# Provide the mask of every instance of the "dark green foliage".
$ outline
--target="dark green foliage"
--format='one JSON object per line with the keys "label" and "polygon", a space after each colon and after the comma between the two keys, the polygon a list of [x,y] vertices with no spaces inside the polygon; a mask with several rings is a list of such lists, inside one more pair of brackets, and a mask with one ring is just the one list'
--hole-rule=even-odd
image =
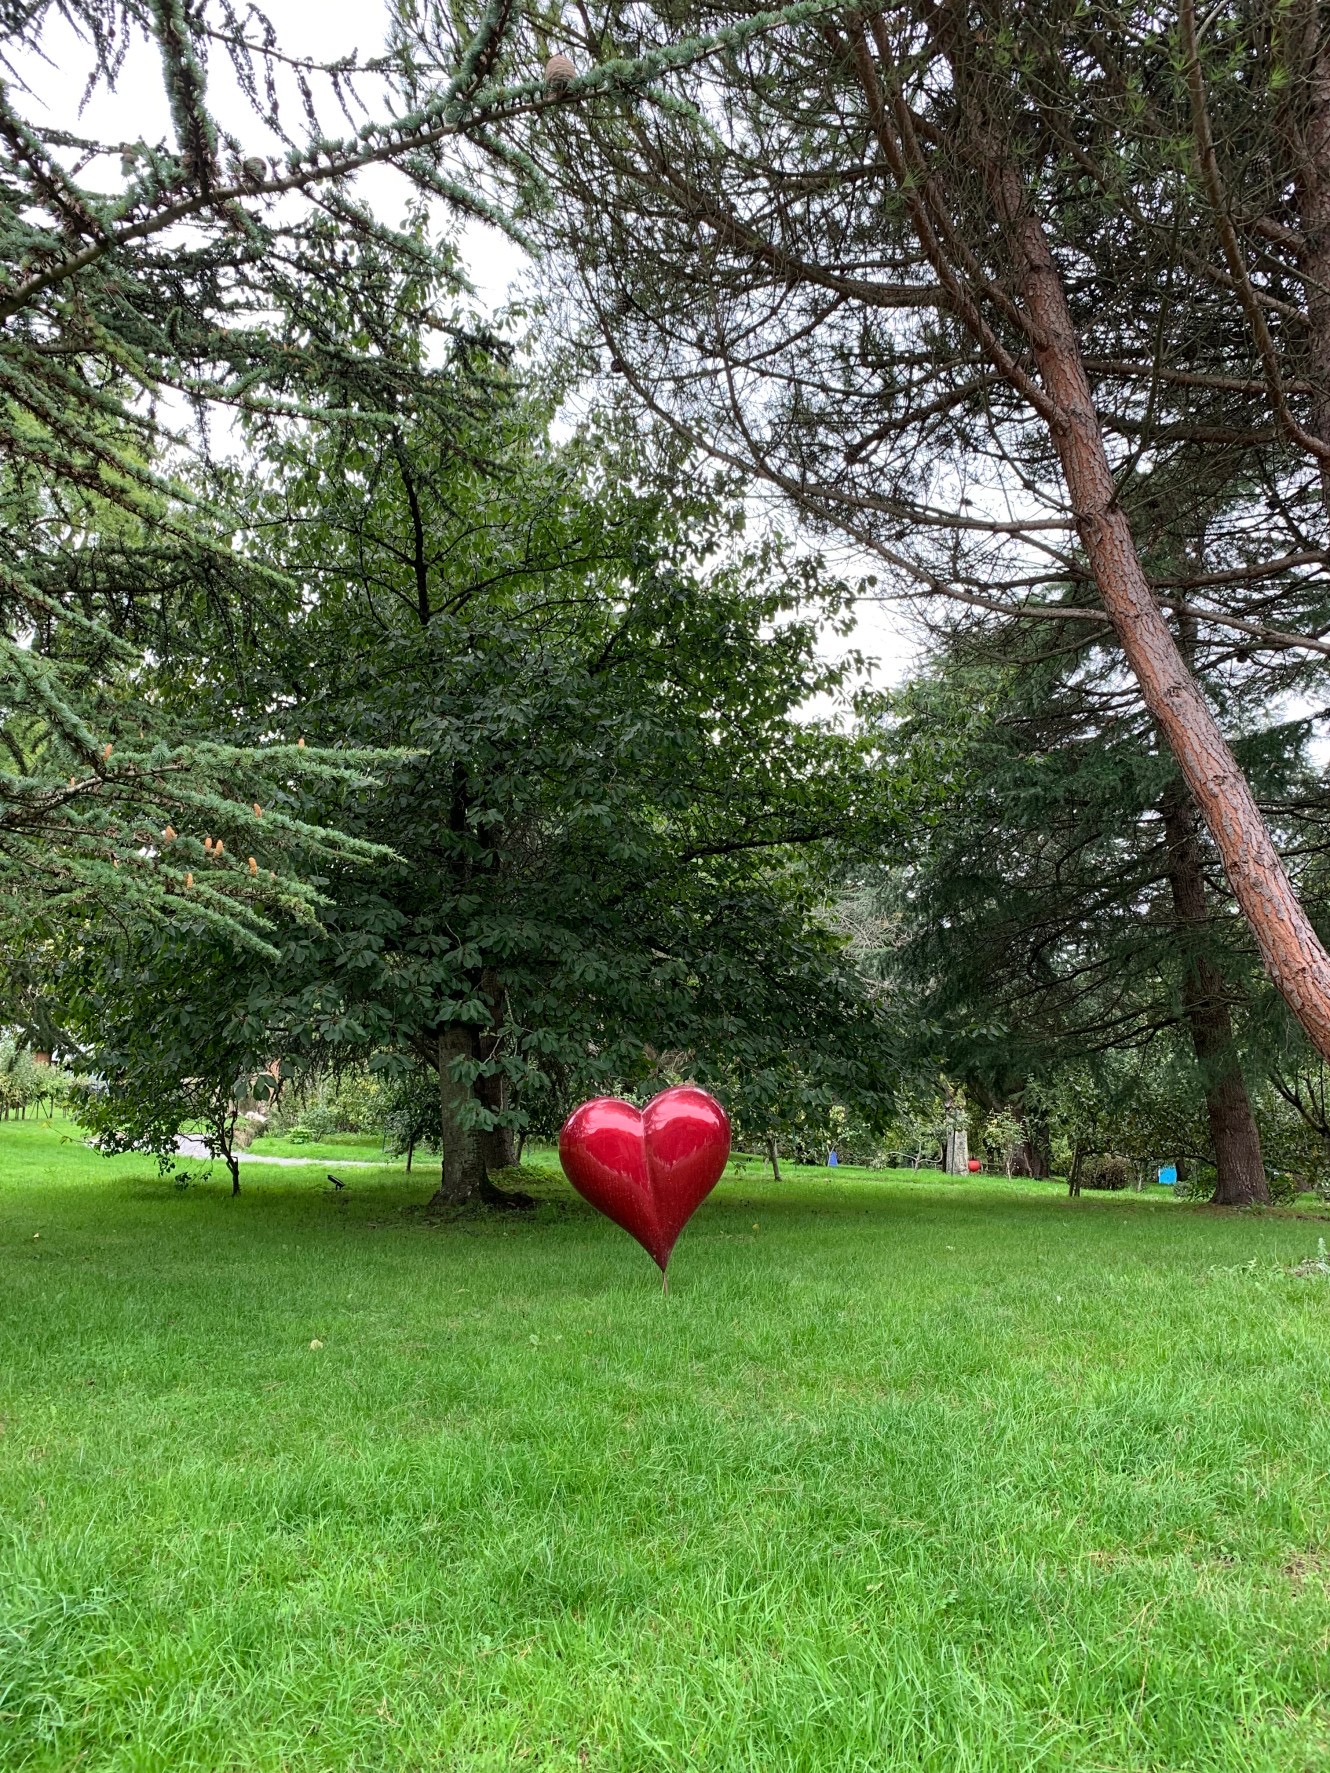
{"label": "dark green foliage", "polygon": [[552,1132],[576,1099],[601,1087],[651,1092],[681,1073],[752,1100],[786,1091],[876,1097],[889,1087],[890,1041],[819,915],[839,846],[883,828],[861,746],[794,717],[800,703],[841,675],[816,662],[811,614],[836,604],[809,563],[743,540],[722,487],[662,494],[678,468],[653,468],[624,437],[587,435],[558,452],[543,444],[520,390],[497,391],[476,435],[412,424],[364,485],[343,471],[358,440],[339,439],[339,469],[301,462],[274,495],[326,593],[294,637],[296,677],[262,692],[266,703],[296,693],[305,731],[402,749],[374,793],[317,808],[318,816],[371,841],[391,843],[401,861],[328,875],[328,938],[310,944],[320,1041],[436,1066],[440,1038],[461,1026],[471,1044],[454,1070],[474,1091],[478,1124],[523,1126],[528,1093],[537,1125]]}
{"label": "dark green foliage", "polygon": [[[541,181],[495,132],[506,120],[642,84],[715,48],[696,37],[553,94],[542,82],[545,21],[501,2],[468,15],[423,8],[386,17],[387,53],[366,66],[289,67],[263,19],[165,5],[144,11],[91,2],[72,10],[112,87],[124,53],[143,37],[159,56],[175,142],[122,141],[113,154],[21,118],[17,83],[0,97],[0,232],[10,270],[0,280],[0,420],[10,445],[0,472],[0,664],[7,772],[0,780],[0,917],[36,982],[24,1016],[54,1018],[98,1054],[107,1088],[95,1111],[125,1138],[163,1151],[182,1114],[223,1124],[239,1080],[274,1057],[316,1071],[372,1055],[395,1077],[426,1063],[456,1070],[484,1125],[512,1126],[522,1083],[552,1100],[596,1076],[645,1083],[644,1041],[684,1040],[696,1068],[737,1050],[727,1025],[764,1030],[753,1063],[798,1069],[806,1024],[862,1016],[855,982],[817,918],[827,846],[859,788],[836,770],[855,750],[791,718],[801,699],[830,685],[793,606],[816,573],[728,542],[727,494],[652,495],[636,459],[587,440],[550,453],[543,438],[559,389],[531,401],[510,377],[510,345],[458,301],[464,283],[438,218],[482,214],[520,233],[493,194],[496,169],[538,207]],[[350,177],[370,161],[392,161],[415,188],[400,229],[358,202]],[[250,110],[236,124],[282,141],[280,156],[256,155],[209,99],[209,56],[228,58]],[[40,55],[55,15],[40,7],[19,18],[12,54]],[[371,116],[338,141],[318,114],[325,101],[352,110],[362,93]],[[214,459],[205,443],[219,412],[246,449]],[[732,47],[783,23],[779,13],[725,27]],[[442,1060],[440,1043],[461,1027],[468,1047]],[[841,1069],[855,1088],[871,1069],[859,1056]],[[284,120],[293,96],[304,113],[297,140]]]}
{"label": "dark green foliage", "polygon": [[[0,766],[0,920],[18,941],[35,911],[70,925],[92,906],[114,904],[125,919],[203,918],[217,937],[264,948],[273,922],[309,914],[315,901],[300,873],[312,850],[366,861],[356,844],[273,820],[256,830],[248,808],[269,805],[290,777],[332,767],[256,734],[247,746],[190,716],[188,682],[168,705],[153,675],[182,639],[207,640],[232,663],[269,617],[272,597],[303,592],[260,560],[245,529],[246,468],[200,478],[215,433],[241,421],[285,419],[307,437],[352,398],[390,434],[395,413],[414,402],[420,356],[385,367],[368,336],[328,335],[321,313],[381,299],[372,270],[390,266],[418,341],[435,323],[410,281],[458,280],[452,249],[425,220],[481,216],[521,238],[492,174],[517,175],[523,204],[539,203],[539,190],[502,138],[506,123],[684,65],[715,46],[691,40],[642,65],[613,68],[561,95],[544,88],[545,20],[504,0],[465,10],[423,6],[383,12],[365,55],[320,65],[289,57],[261,12],[166,1],[76,0],[11,8],[0,76]],[[23,71],[67,58],[71,39],[88,51],[91,90],[109,105],[127,54],[158,61],[174,139],[152,143],[131,111],[117,139],[87,140],[74,113],[52,120],[23,82]],[[403,175],[402,218],[377,216],[353,184],[361,167],[387,163]],[[220,834],[225,856],[202,873],[188,844],[162,853],[160,833],[170,825],[191,839]],[[238,114],[222,116],[208,76],[219,60],[239,95]],[[738,42],[780,21],[758,18],[729,35]],[[336,759],[354,783],[356,759]]]}
{"label": "dark green foliage", "polygon": [[[393,1156],[406,1155],[409,1167],[417,1150],[422,1147],[431,1152],[438,1151],[440,1132],[440,1109],[437,1079],[427,1068],[419,1065],[409,1070],[399,1070],[388,1079],[382,1093],[384,1108],[383,1137],[386,1151]],[[536,1092],[529,1089],[523,1101],[529,1126],[534,1121],[531,1099]]]}
{"label": "dark green foliage", "polygon": [[[1207,916],[1181,930],[1172,890],[1165,816],[1177,777],[1112,657],[1088,645],[1047,652],[1033,635],[1008,632],[1001,663],[989,638],[957,633],[908,690],[891,699],[882,719],[883,748],[898,778],[915,784],[920,815],[908,823],[900,865],[863,881],[860,896],[877,904],[883,924],[876,965],[921,1008],[917,1041],[986,1104],[1015,1103],[1027,1122],[1040,1106],[1068,1161],[1077,1147],[1128,1150],[1142,1162],[1215,1161],[1205,1097],[1226,1064],[1236,1062],[1256,1086],[1265,1075],[1292,1075],[1308,1055],[1264,977],[1211,849],[1200,848]],[[1258,679],[1227,686],[1226,712],[1245,731],[1240,756],[1292,858],[1305,899],[1320,904],[1330,811],[1309,751],[1311,723],[1278,718]],[[1202,1065],[1195,1059],[1187,970],[1201,962],[1219,978],[1233,1044]]]}
{"label": "dark green foliage", "polygon": [[1080,1165],[1079,1180],[1082,1187],[1089,1190],[1115,1192],[1128,1188],[1132,1178],[1131,1166],[1127,1158],[1116,1154],[1095,1154],[1083,1158]]}
{"label": "dark green foliage", "polygon": [[[273,806],[300,826],[345,832],[374,865],[309,854],[303,864],[318,882],[320,925],[287,925],[276,961],[231,956],[213,999],[231,1024],[263,1024],[262,1054],[301,1074],[369,1062],[399,1103],[393,1131],[406,1147],[425,1135],[422,1069],[462,1092],[442,1121],[486,1135],[489,1166],[506,1162],[513,1135],[529,1125],[550,1134],[578,1099],[601,1088],[648,1094],[684,1074],[717,1089],[745,1113],[825,1118],[838,1102],[875,1116],[894,1087],[895,1032],[844,955],[823,910],[845,855],[873,849],[891,829],[890,778],[870,767],[867,744],[800,715],[809,697],[841,690],[850,668],[818,659],[816,622],[838,619],[845,594],[815,559],[746,533],[733,489],[611,414],[555,447],[546,432],[558,393],[517,379],[502,342],[463,325],[442,364],[415,365],[409,294],[384,273],[381,303],[328,302],[319,319],[326,337],[369,348],[385,383],[410,371],[415,398],[347,385],[318,445],[285,421],[254,426],[267,469],[246,518],[265,555],[267,618],[222,646],[206,623],[171,636],[159,675],[164,704],[241,743],[307,736],[316,755],[375,755],[374,784],[295,776]],[[97,1040],[98,1000],[75,992],[72,1013],[88,1039]],[[349,280],[354,291],[381,277],[377,263]]]}
{"label": "dark green foliage", "polygon": [[279,1078],[266,1069],[274,1055],[275,1032],[259,979],[245,983],[246,953],[217,944],[203,925],[191,930],[179,925],[165,937],[123,941],[114,930],[96,929],[59,974],[56,987],[72,1021],[88,1043],[87,1084],[77,1098],[76,1113],[104,1152],[147,1151],[166,1169],[173,1163],[176,1136],[183,1125],[196,1126],[228,1164],[238,1192],[237,1128],[244,1102],[267,1103],[278,1090]]}

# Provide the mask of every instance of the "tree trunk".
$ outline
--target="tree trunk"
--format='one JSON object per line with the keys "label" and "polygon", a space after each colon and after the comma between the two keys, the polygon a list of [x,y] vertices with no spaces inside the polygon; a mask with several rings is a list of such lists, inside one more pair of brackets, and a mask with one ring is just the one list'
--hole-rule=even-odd
{"label": "tree trunk", "polygon": [[442,1169],[440,1184],[429,1205],[433,1207],[457,1205],[478,1198],[487,1179],[485,1159],[485,1135],[477,1128],[462,1125],[462,1109],[475,1099],[470,1085],[456,1080],[452,1074],[452,1063],[459,1058],[474,1059],[477,1055],[477,1030],[468,1026],[455,1026],[445,1031],[438,1039],[437,1058],[439,1080]]}
{"label": "tree trunk", "polygon": [[1233,1045],[1231,1020],[1221,974],[1201,948],[1208,919],[1203,864],[1192,804],[1176,789],[1164,798],[1161,808],[1166,838],[1170,889],[1184,961],[1183,1000],[1197,1062],[1204,1081],[1208,1119],[1217,1172],[1214,1204],[1242,1205],[1269,1200],[1258,1131]]}
{"label": "tree trunk", "polygon": [[[485,1170],[502,1170],[513,1166],[517,1162],[514,1131],[509,1126],[496,1126],[480,1134]],[[479,1079],[476,1093],[484,1107],[496,1114],[503,1112],[506,1102],[503,1076],[489,1076]]]}
{"label": "tree trunk", "polygon": [[[502,979],[493,967],[483,969],[480,982],[482,994],[491,1011],[491,1026],[479,1032],[477,1049],[481,1058],[489,1061],[495,1058],[499,1043],[504,993]],[[515,1133],[510,1126],[495,1126],[484,1134],[484,1157],[487,1169],[499,1170],[511,1167],[516,1163]],[[482,1076],[478,1081],[477,1094],[484,1107],[495,1115],[502,1114],[507,1106],[505,1079],[502,1074]]]}
{"label": "tree trunk", "polygon": [[[1217,1177],[1212,1204],[1239,1206],[1270,1201],[1258,1132],[1242,1073],[1234,1067],[1224,1072],[1206,1092],[1207,1112],[1216,1155]],[[1201,1042],[1193,1022],[1193,1032],[1199,1058],[1201,1054]],[[1223,1039],[1227,1029],[1216,1030],[1216,1039]]]}
{"label": "tree trunk", "polygon": [[1041,225],[1028,209],[1019,174],[1008,163],[993,177],[998,206],[1017,254],[1023,304],[1034,326],[1034,353],[1044,387],[1055,407],[1049,428],[1061,463],[1079,535],[1108,614],[1149,709],[1161,729],[1211,833],[1229,881],[1274,982],[1319,1052],[1330,1057],[1330,960],[1294,892],[1253,795],[1150,590],[1115,485],[1061,279]]}
{"label": "tree trunk", "polygon": [[1046,1139],[1040,1132],[1030,1130],[1027,1120],[1027,1133],[1015,1156],[1013,1167],[1015,1173],[1033,1179],[1046,1179],[1051,1176],[1051,1155]]}
{"label": "tree trunk", "polygon": [[1029,1164],[1028,1174],[1034,1179],[1050,1179],[1053,1172],[1052,1136],[1046,1112],[1041,1106],[1026,1107],[1022,1117],[1025,1130],[1024,1150]]}
{"label": "tree trunk", "polygon": [[779,1166],[777,1144],[774,1137],[769,1137],[766,1142],[767,1150],[773,1174],[773,1180],[777,1183],[781,1181]]}
{"label": "tree trunk", "polygon": [[233,1110],[227,1120],[226,1111],[222,1110],[219,1118],[214,1122],[215,1142],[212,1147],[213,1155],[221,1154],[231,1175],[233,1197],[240,1193],[239,1165],[234,1144],[236,1122],[238,1117],[238,1110]]}
{"label": "tree trunk", "polygon": [[513,1130],[508,1127],[496,1127],[480,1134],[486,1171],[513,1168],[517,1160]]}

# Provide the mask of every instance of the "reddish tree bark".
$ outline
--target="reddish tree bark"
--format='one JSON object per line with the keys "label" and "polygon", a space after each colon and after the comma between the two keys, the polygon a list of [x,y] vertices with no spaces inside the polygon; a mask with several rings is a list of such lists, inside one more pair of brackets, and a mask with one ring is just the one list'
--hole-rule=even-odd
{"label": "reddish tree bark", "polygon": [[1259,1135],[1242,1073],[1234,1049],[1231,1020],[1220,972],[1200,947],[1208,920],[1203,864],[1193,808],[1181,791],[1166,796],[1161,808],[1165,828],[1169,880],[1178,931],[1184,947],[1183,1001],[1197,1062],[1203,1076],[1208,1119],[1217,1172],[1214,1204],[1239,1206],[1269,1200]]}
{"label": "reddish tree bark", "polygon": [[1034,326],[1034,352],[1041,379],[1055,408],[1049,427],[1063,470],[1077,528],[1103,602],[1150,711],[1165,738],[1216,845],[1230,885],[1255,938],[1268,971],[1318,1051],[1330,1058],[1330,959],[1294,891],[1250,789],[1151,592],[1125,516],[1116,499],[1112,473],[1061,280],[1041,225],[1028,210],[1017,173],[1007,166],[995,181],[1001,214],[1008,225],[1019,268],[1022,302]]}
{"label": "reddish tree bark", "polygon": [[[945,213],[945,203],[920,156],[908,108],[894,83],[889,44],[880,18],[863,19],[850,31],[854,62],[883,154],[908,206],[918,240],[947,293],[951,307],[997,368],[1046,421],[1065,481],[1076,528],[1105,609],[1138,685],[1216,845],[1225,873],[1273,981],[1318,1051],[1330,1059],[1330,958],[1297,898],[1257,804],[1147,582],[1125,514],[1117,500],[1113,474],[1061,276],[998,117],[990,116],[985,81],[973,78],[960,48],[970,37],[964,15],[954,8],[950,20],[940,20],[956,91],[966,109],[973,164],[981,170],[1010,251],[1014,288],[1005,294],[983,278]],[[1026,333],[1036,363],[1037,384],[988,322],[981,302],[994,299]]]}

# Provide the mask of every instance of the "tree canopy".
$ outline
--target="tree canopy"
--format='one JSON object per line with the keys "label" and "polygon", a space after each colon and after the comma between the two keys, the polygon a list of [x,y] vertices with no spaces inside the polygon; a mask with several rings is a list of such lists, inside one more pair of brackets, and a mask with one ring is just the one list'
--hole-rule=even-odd
{"label": "tree canopy", "polygon": [[[506,138],[516,120],[624,86],[645,90],[666,71],[775,26],[779,11],[585,76],[573,91],[543,74],[550,38],[541,13],[499,0],[468,13],[423,3],[384,16],[382,52],[321,62],[288,54],[259,10],[126,0],[19,7],[0,59],[0,653],[0,910],[20,921],[28,904],[136,903],[143,915],[174,913],[182,894],[231,939],[262,942],[270,913],[308,911],[312,899],[269,823],[270,872],[246,867],[256,839],[249,808],[270,802],[291,770],[356,769],[355,760],[284,756],[268,743],[242,751],[172,725],[154,698],[133,690],[164,629],[207,611],[240,629],[262,566],[247,548],[224,477],[202,482],[190,466],[240,420],[283,416],[312,429],[337,412],[349,380],[388,423],[410,387],[414,365],[376,362],[370,343],[320,325],[322,305],[344,301],[354,255],[365,303],[374,296],[371,262],[391,266],[423,341],[433,323],[410,290],[410,278],[458,280],[449,228],[475,216],[524,238],[517,212],[539,195]],[[128,62],[154,58],[171,125],[170,140],[151,140],[131,109],[120,138],[82,135],[73,116],[54,125],[28,85],[45,60],[68,57],[71,39],[89,58],[89,90],[112,96]],[[203,874],[189,850],[162,851],[161,832],[190,824],[217,830],[226,846]],[[400,221],[384,216],[355,181],[375,165],[401,175]],[[330,851],[357,853],[328,833]]]}
{"label": "tree canopy", "polygon": [[[568,198],[543,234],[566,253],[573,307],[588,315],[614,370],[672,424],[877,556],[895,589],[945,596],[997,615],[1111,633],[1207,824],[1266,965],[1319,1049],[1330,1050],[1330,961],[1296,896],[1207,694],[1164,616],[1172,608],[1197,624],[1205,655],[1325,653],[1323,422],[1329,408],[1321,214],[1330,182],[1322,93],[1330,41],[1313,6],[1210,8],[1201,29],[1189,0],[1175,17],[1135,5],[884,8],[791,23],[676,81],[671,105],[618,101],[565,113],[527,142]],[[585,15],[584,53],[607,56],[622,42],[656,48],[684,30],[735,19],[736,8],[630,6]],[[1184,551],[1158,549],[1151,511],[1159,475],[1198,487],[1204,520],[1172,525]]]}
{"label": "tree canopy", "polygon": [[[804,713],[811,698],[843,691],[853,665],[819,660],[819,627],[842,616],[847,594],[818,561],[771,534],[750,540],[731,483],[695,475],[687,459],[611,413],[556,445],[547,435],[555,396],[514,372],[502,342],[474,334],[417,378],[430,397],[399,407],[394,424],[352,387],[313,448],[302,428],[268,420],[253,431],[263,464],[246,514],[264,617],[238,632],[202,620],[167,636],[153,674],[169,717],[251,747],[260,740],[375,757],[373,780],[295,775],[261,815],[300,830],[344,832],[357,853],[301,859],[320,900],[318,924],[290,924],[276,956],[235,957],[229,980],[208,972],[212,1013],[291,1066],[369,1062],[399,1074],[425,1065],[438,1076],[447,1199],[469,1198],[509,1159],[512,1132],[594,1088],[639,1088],[678,1069],[712,1085],[767,1129],[794,1110],[849,1101],[871,1116],[890,1100],[895,1033],[853,966],[826,911],[843,858],[889,841],[895,814],[866,743]],[[80,948],[64,979],[89,1032],[108,1016],[105,923],[93,953]],[[179,992],[136,982],[146,1029]],[[414,334],[402,320],[378,330],[376,353],[411,352]]]}

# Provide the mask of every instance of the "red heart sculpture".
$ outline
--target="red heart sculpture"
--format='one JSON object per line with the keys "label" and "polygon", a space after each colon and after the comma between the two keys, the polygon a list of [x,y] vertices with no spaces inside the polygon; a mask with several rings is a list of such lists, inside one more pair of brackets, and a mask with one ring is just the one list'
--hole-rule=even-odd
{"label": "red heart sculpture", "polygon": [[560,1162],[573,1188],[641,1243],[665,1274],[672,1249],[685,1224],[722,1175],[729,1155],[731,1134],[727,1113],[713,1097],[694,1086],[670,1089],[653,1099],[643,1111],[617,1098],[597,1098],[583,1104],[566,1120],[559,1137]]}

